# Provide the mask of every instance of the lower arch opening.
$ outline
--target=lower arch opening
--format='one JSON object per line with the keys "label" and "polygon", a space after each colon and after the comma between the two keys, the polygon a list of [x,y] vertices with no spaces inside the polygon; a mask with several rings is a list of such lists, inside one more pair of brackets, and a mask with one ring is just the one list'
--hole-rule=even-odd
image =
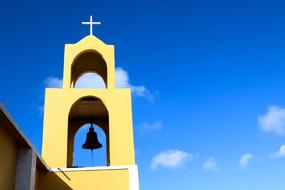
{"label": "lower arch opening", "polygon": [[[109,149],[110,151],[109,134],[109,118],[107,109],[104,104],[99,98],[92,96],[85,96],[76,101],[72,106],[69,113],[68,124],[68,132],[67,155],[67,168],[78,167],[110,166],[110,156]],[[94,139],[98,140],[101,144],[100,147],[96,146],[92,146],[92,141],[88,143],[87,142],[88,146],[81,146],[86,143],[86,137],[91,135],[94,143]],[[93,154],[93,162],[92,159],[92,152]]]}

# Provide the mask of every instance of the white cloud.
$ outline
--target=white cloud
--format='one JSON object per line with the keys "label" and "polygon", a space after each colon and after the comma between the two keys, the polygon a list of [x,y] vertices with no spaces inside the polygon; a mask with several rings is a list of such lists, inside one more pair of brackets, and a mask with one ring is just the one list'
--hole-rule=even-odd
{"label": "white cloud", "polygon": [[145,86],[141,85],[136,86],[131,84],[130,84],[129,80],[129,76],[127,72],[123,69],[119,67],[115,70],[116,87],[119,88],[131,88],[133,94],[139,97],[143,97],[152,102],[154,101],[155,95],[150,92]]}
{"label": "white cloud", "polygon": [[248,165],[251,160],[252,162],[253,156],[251,153],[245,153],[247,154],[243,154],[240,159],[239,166],[242,168],[248,167],[246,166]]}
{"label": "white cloud", "polygon": [[[63,83],[62,79],[55,77],[51,76],[47,78],[43,81],[43,85],[44,84],[46,88],[62,88]],[[41,116],[44,111],[44,105],[40,105],[38,108],[39,114],[40,112]]]}
{"label": "white cloud", "polygon": [[263,115],[258,117],[258,122],[260,127],[264,132],[268,132],[275,133],[279,135],[283,135],[285,132],[285,109],[277,106],[270,106],[268,107],[268,111],[267,113]]}
{"label": "white cloud", "polygon": [[92,73],[87,73],[83,75],[76,81],[75,88],[106,88],[106,86],[104,80],[98,74]]}
{"label": "white cloud", "polygon": [[[143,97],[152,102],[153,102],[155,98],[155,94],[151,93],[146,87],[142,85],[138,85],[138,86],[130,84],[129,80],[129,76],[127,72],[123,69],[119,67],[115,69],[115,73],[116,87],[119,88],[131,88],[132,92],[135,96],[142,97]],[[99,75],[92,73],[86,73],[79,78],[75,85],[76,88],[105,88],[105,84],[103,80]],[[44,83],[47,88],[62,88],[63,81],[59,78],[51,76],[46,79],[45,79]]]}
{"label": "white cloud", "polygon": [[160,167],[171,169],[177,169],[183,167],[187,161],[194,158],[193,154],[180,150],[167,150],[167,151],[159,153],[153,157],[151,165],[151,169],[154,170]]}
{"label": "white cloud", "polygon": [[40,112],[41,115],[44,111],[44,105],[42,105],[38,107],[38,111]]}
{"label": "white cloud", "polygon": [[278,158],[285,157],[285,144],[281,146],[279,150],[271,155],[273,158]]}
{"label": "white cloud", "polygon": [[213,159],[215,158],[209,158],[209,160],[208,158],[204,164],[203,163],[202,169],[208,171],[217,171],[218,169],[218,163]]}
{"label": "white cloud", "polygon": [[147,122],[141,123],[138,127],[139,129],[152,130],[160,129],[164,126],[163,125],[162,121],[158,121],[151,123]]}
{"label": "white cloud", "polygon": [[130,88],[131,85],[129,83],[129,77],[127,71],[126,71],[123,69],[119,67],[117,69],[116,67],[115,73],[116,87],[119,88]]}
{"label": "white cloud", "polygon": [[62,79],[55,77],[52,76],[48,77],[48,78],[44,80],[44,83],[47,88],[62,88],[63,81],[62,80]]}

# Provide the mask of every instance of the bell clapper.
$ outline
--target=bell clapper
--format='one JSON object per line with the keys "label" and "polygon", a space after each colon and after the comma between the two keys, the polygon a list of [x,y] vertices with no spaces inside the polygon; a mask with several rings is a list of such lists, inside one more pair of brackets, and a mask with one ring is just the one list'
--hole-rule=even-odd
{"label": "bell clapper", "polygon": [[94,166],[93,153],[93,149],[91,149],[91,154],[92,164],[91,162],[92,166]]}

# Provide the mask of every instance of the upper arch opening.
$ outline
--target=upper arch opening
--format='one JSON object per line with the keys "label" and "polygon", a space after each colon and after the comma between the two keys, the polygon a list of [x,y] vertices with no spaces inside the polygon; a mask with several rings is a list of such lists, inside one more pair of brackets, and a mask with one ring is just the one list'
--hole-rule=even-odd
{"label": "upper arch opening", "polygon": [[101,76],[95,73],[89,73],[89,72],[81,75],[77,80],[74,85],[74,88],[106,88],[106,85],[104,81]]}
{"label": "upper arch opening", "polygon": [[95,51],[90,50],[82,53],[75,58],[72,64],[71,71],[71,83],[70,85],[73,89],[77,81],[83,74],[88,73],[95,73],[100,76],[103,80],[105,84],[106,88],[107,86],[107,65],[101,54]]}

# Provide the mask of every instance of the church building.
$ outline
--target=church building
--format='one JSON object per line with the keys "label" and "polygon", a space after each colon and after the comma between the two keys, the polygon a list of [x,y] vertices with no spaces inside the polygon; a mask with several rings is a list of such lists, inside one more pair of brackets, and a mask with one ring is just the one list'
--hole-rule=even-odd
{"label": "church building", "polygon": [[[44,121],[42,147],[42,156],[39,155],[31,143],[25,136],[2,104],[0,104],[0,190],[7,190],[91,190],[95,189],[102,190],[139,190],[138,170],[135,160],[132,118],[132,113],[131,90],[127,88],[115,88],[115,66],[114,45],[110,45],[106,44],[92,34],[92,24],[98,24],[98,22],[92,22],[92,15],[89,22],[83,22],[83,24],[90,24],[90,34],[74,44],[66,44],[64,53],[63,88],[47,88],[45,92]],[[106,147],[106,165],[102,166],[97,166],[79,167],[74,165],[74,144],[75,135],[81,127],[87,124],[90,125],[83,148],[91,151],[92,153],[103,146]],[[99,75],[104,81],[106,88],[74,88],[77,81],[84,73],[93,72]],[[92,126],[97,126],[102,129],[106,137],[106,143],[102,144],[98,141],[97,135]]]}

